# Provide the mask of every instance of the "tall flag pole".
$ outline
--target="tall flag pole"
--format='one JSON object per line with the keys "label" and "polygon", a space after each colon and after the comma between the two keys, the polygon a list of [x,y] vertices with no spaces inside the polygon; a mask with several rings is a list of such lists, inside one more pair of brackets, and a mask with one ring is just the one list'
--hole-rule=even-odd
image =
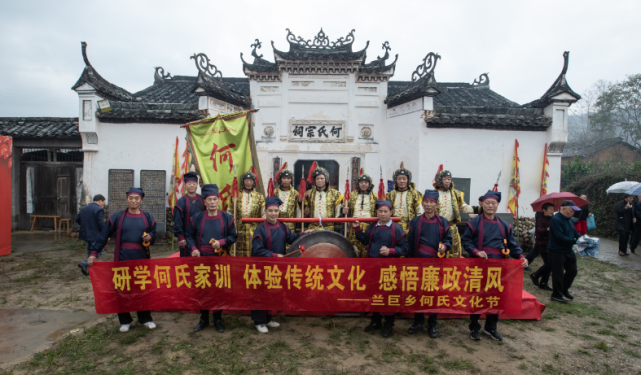
{"label": "tall flag pole", "polygon": [[493,188],[492,191],[497,192],[498,192],[498,188],[500,177],[501,177],[502,171],[500,171],[498,175],[496,183],[495,183]]}
{"label": "tall flag pole", "polygon": [[[304,198],[306,193],[306,186],[304,166],[303,164],[302,168],[300,185],[299,186],[299,199],[301,203],[301,218],[304,218],[304,214],[305,204]],[[304,232],[304,228],[305,224],[301,222],[301,232]]]}
{"label": "tall flag pole", "polygon": [[176,142],[174,150],[174,155],[172,169],[172,173],[170,181],[170,185],[171,193],[168,200],[169,206],[173,209],[178,198],[177,195],[178,195],[180,180],[180,166],[178,148],[179,139],[176,136]]}
{"label": "tall flag pole", "polygon": [[378,166],[380,167],[380,180],[378,192],[378,200],[385,200],[385,190],[382,171],[382,166]]}
{"label": "tall flag pole", "polygon": [[[188,142],[186,142],[185,150],[182,155],[183,159],[182,168],[182,175],[186,174],[186,173],[190,172],[190,160],[191,154],[188,152],[189,148]],[[185,185],[184,180],[181,186],[181,195],[183,195],[184,197]]]}
{"label": "tall flag pole", "polygon": [[546,142],[545,146],[542,173],[541,187],[541,191],[540,195],[542,196],[547,194],[547,183],[549,176],[548,170],[549,162],[547,155],[548,147]]}
{"label": "tall flag pole", "polygon": [[[346,181],[344,198],[343,203],[343,207],[348,207],[347,201],[348,202],[350,198],[349,172],[349,166],[348,164],[347,170]],[[344,236],[347,237],[348,225],[349,227],[348,223],[344,223]],[[346,217],[349,215],[345,215]]]}
{"label": "tall flag pole", "polygon": [[[234,224],[236,221],[236,216],[237,202],[239,195],[239,190],[237,178],[237,166],[238,165],[234,164],[234,176],[232,184],[232,192],[233,210],[233,214]],[[234,243],[233,248],[233,255],[235,258],[236,254],[236,243]]]}
{"label": "tall flag pole", "polygon": [[520,179],[519,164],[518,149],[519,145],[518,140],[515,139],[515,144],[512,167],[512,172],[509,191],[508,210],[513,213],[514,217],[518,217],[518,200],[520,193]]}

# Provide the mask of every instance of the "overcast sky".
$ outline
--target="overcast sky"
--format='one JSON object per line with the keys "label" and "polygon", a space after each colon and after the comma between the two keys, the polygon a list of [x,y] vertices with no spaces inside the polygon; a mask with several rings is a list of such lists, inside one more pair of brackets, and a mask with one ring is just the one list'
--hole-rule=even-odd
{"label": "overcast sky", "polygon": [[238,1],[60,1],[5,1],[0,2],[0,116],[78,116],[78,97],[71,89],[84,68],[80,42],[87,41],[89,61],[105,79],[133,93],[151,85],[155,66],[160,66],[175,75],[197,75],[191,54],[205,52],[226,77],[243,77],[240,52],[251,61],[251,45],[256,37],[264,43],[261,51],[266,59],[273,60],[270,40],[281,50],[288,50],[285,28],[290,28],[295,35],[310,39],[322,28],[332,41],[356,29],[354,50],[362,49],[369,39],[368,62],[382,54],[381,44],[389,40],[393,55],[400,54],[394,80],[409,80],[413,71],[428,52],[438,52],[442,57],[435,70],[436,80],[443,82],[471,82],[482,73],[489,72],[492,90],[520,104],[539,98],[554,81],[562,69],[564,51],[571,50],[568,81],[575,92],[582,93],[598,80],[622,80],[626,74],[640,73],[641,48],[638,16],[641,12],[641,2],[637,1],[414,1]]}

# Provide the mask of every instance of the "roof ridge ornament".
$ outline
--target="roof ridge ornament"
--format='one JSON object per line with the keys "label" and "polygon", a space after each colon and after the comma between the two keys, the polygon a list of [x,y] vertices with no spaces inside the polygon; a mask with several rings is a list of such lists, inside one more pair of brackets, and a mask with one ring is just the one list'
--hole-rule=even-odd
{"label": "roof ridge ornament", "polygon": [[253,56],[258,59],[262,58],[263,56],[262,54],[260,55],[257,54],[257,49],[259,49],[262,47],[262,43],[258,40],[260,39],[255,39],[255,43],[251,44],[250,47],[253,47],[252,53],[252,57]]}
{"label": "roof ridge ornament", "polygon": [[478,80],[476,79],[475,78],[471,86],[489,86],[490,82],[488,74],[490,73],[483,73],[479,76]]}
{"label": "roof ridge ornament", "polygon": [[165,72],[163,68],[161,67],[155,67],[154,82],[155,83],[164,83],[165,80],[173,79],[174,77],[171,76],[171,72],[170,74],[168,71],[166,75]]}
{"label": "roof ridge ornament", "polygon": [[83,59],[87,67],[88,66],[92,66],[88,59],[86,49],[87,51],[87,43],[84,41],[81,42],[82,49],[82,53]]}
{"label": "roof ridge ornament", "polygon": [[316,49],[333,49],[350,46],[355,41],[354,35],[355,29],[352,29],[350,33],[348,33],[346,37],[340,37],[334,42],[330,42],[327,36],[321,28],[318,34],[315,36],[313,41],[310,39],[306,40],[303,38],[292,33],[288,27],[287,29],[288,35],[286,37],[289,43],[297,45],[303,48]]}
{"label": "roof ridge ornament", "polygon": [[381,58],[380,56],[377,56],[377,60],[381,61],[382,62],[386,61],[389,57],[389,52],[391,49],[391,48],[388,41],[385,41],[382,45],[382,49],[386,50],[385,51],[385,55]]}
{"label": "roof ridge ornament", "polygon": [[217,78],[222,80],[223,76],[221,71],[217,69],[215,65],[211,64],[209,59],[206,54],[202,53],[192,55],[190,58],[195,60],[195,63],[198,70],[205,75],[211,78]]}
{"label": "roof ridge ornament", "polygon": [[423,60],[422,64],[419,64],[416,69],[412,74],[412,82],[415,82],[420,79],[428,75],[433,75],[434,70],[436,66],[437,61],[442,57],[437,53],[429,52]]}

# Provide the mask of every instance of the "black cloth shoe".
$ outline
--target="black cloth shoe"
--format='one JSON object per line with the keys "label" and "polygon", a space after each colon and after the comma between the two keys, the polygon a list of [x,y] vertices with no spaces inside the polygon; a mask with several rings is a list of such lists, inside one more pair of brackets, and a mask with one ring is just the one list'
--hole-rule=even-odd
{"label": "black cloth shoe", "polygon": [[481,340],[481,336],[479,331],[470,331],[470,336],[473,340],[477,341]]}
{"label": "black cloth shoe", "polygon": [[572,300],[575,298],[568,292],[570,291],[565,291],[563,294],[564,297],[570,300]]}
{"label": "black cloth shoe", "polygon": [[369,332],[380,329],[382,326],[381,322],[379,321],[372,321],[369,325],[365,327],[364,332]]}
{"label": "black cloth shoe", "polygon": [[530,278],[532,282],[535,286],[540,287],[540,284],[538,278],[537,279],[533,273],[529,275]]}
{"label": "black cloth shoe", "polygon": [[222,320],[216,320],[215,322],[214,320],[214,325],[218,333],[223,333],[225,332],[225,328],[222,322]]}
{"label": "black cloth shoe", "polygon": [[487,329],[484,329],[484,333],[488,335],[493,339],[497,341],[502,341],[502,336],[496,330],[492,331],[488,331]]}
{"label": "black cloth shoe", "polygon": [[388,322],[385,322],[383,329],[381,333],[382,337],[387,338],[391,336],[392,336],[393,331],[393,327],[392,323]]}
{"label": "black cloth shoe", "polygon": [[547,284],[540,284],[539,287],[540,289],[548,291],[553,291],[552,287],[551,289]]}
{"label": "black cloth shoe", "polygon": [[200,320],[198,324],[193,330],[193,332],[198,332],[209,326],[209,322],[208,321]]}
{"label": "black cloth shoe", "polygon": [[81,263],[79,263],[78,266],[81,270],[82,274],[86,276],[89,276],[88,267],[88,265]]}
{"label": "black cloth shoe", "polygon": [[529,272],[533,272],[532,271],[529,266],[524,269],[524,270]]}
{"label": "black cloth shoe", "polygon": [[430,338],[437,338],[439,337],[439,333],[435,326],[429,326],[427,331]]}
{"label": "black cloth shoe", "polygon": [[424,327],[423,324],[419,323],[415,323],[408,329],[408,333],[411,334],[416,334],[421,332],[424,331]]}
{"label": "black cloth shoe", "polygon": [[564,299],[561,297],[562,298],[552,296],[551,299],[553,301],[558,302],[563,304],[567,304],[568,302],[568,301]]}

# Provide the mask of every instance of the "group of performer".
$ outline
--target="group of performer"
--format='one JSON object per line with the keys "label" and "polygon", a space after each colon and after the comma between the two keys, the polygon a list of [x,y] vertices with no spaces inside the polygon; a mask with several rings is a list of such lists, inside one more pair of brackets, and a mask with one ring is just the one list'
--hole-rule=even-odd
{"label": "group of performer", "polygon": [[[412,181],[412,173],[402,166],[394,172],[394,189],[386,195],[385,200],[378,200],[371,177],[365,174],[359,175],[357,191],[345,202],[342,194],[329,186],[329,172],[322,167],[315,168],[311,174],[313,187],[305,193],[304,202],[299,202],[298,193],[293,186],[293,172],[283,166],[276,176],[278,185],[273,197],[266,198],[256,190],[256,175],[250,171],[242,175],[242,193],[235,205],[227,201],[227,212],[220,209],[220,199],[218,185],[205,183],[197,195],[198,177],[193,171],[184,175],[186,194],[177,201],[173,210],[174,222],[173,232],[179,241],[180,257],[219,256],[224,253],[231,254],[234,243],[236,256],[280,257],[286,254],[288,246],[300,237],[318,229],[319,223],[310,224],[306,231],[297,234],[294,224],[278,222],[278,218],[312,217],[333,218],[343,215],[356,218],[378,217],[378,222],[369,224],[354,221],[347,236],[360,257],[387,259],[400,257],[429,258],[441,257],[460,258],[462,247],[473,257],[505,259],[502,253],[505,243],[511,257],[523,260],[522,267],[527,267],[528,263],[514,238],[511,226],[495,215],[502,195],[498,192],[489,191],[479,199],[479,208],[465,204],[463,193],[455,189],[450,171],[442,170],[436,175],[434,187],[421,194]],[[150,258],[149,247],[156,239],[156,222],[150,214],[139,209],[145,193],[139,188],[131,188],[127,193],[128,209],[111,215],[98,240],[92,243],[88,263],[91,266],[109,238],[115,236],[114,261],[145,259]],[[380,330],[383,337],[392,336],[395,314],[374,312],[365,332]],[[429,314],[426,328],[424,313],[417,313],[408,333],[415,334],[426,330],[430,338],[438,337],[436,314]],[[267,311],[251,311],[251,317],[258,331],[262,333],[279,326]],[[497,329],[498,315],[487,314],[484,332],[496,340],[503,340]],[[461,239],[455,225],[461,222],[461,212],[481,214],[470,220]],[[470,338],[480,341],[479,315],[471,315]],[[150,329],[155,328],[150,311],[138,312],[138,321]],[[119,313],[120,332],[128,332],[132,320],[130,313]],[[201,310],[200,320],[193,331],[197,332],[209,326],[209,310]],[[213,325],[220,334],[225,331],[222,319],[222,311],[214,311]],[[263,223],[242,223],[242,218],[266,217]],[[323,223],[324,230],[334,230],[334,223]],[[391,217],[402,217],[399,224],[392,222]]]}

